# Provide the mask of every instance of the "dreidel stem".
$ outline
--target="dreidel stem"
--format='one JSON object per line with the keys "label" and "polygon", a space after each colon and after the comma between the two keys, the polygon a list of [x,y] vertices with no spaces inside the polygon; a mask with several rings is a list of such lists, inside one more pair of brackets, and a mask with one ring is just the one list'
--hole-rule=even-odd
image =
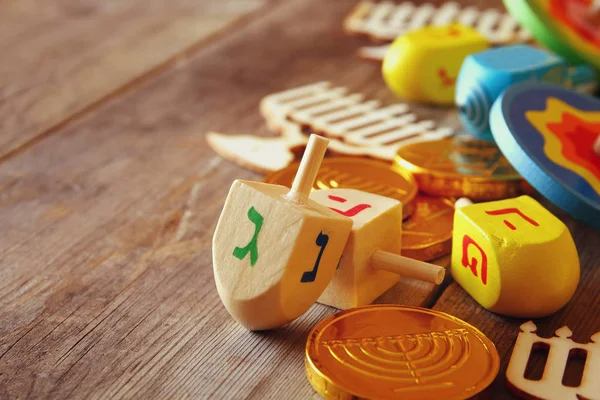
{"label": "dreidel stem", "polygon": [[473,201],[468,198],[464,197],[460,197],[462,198],[457,199],[454,206],[456,208],[454,209],[459,209],[463,207],[468,206],[473,204]]}
{"label": "dreidel stem", "polygon": [[585,16],[588,21],[593,24],[597,24],[600,23],[600,0],[595,0],[590,6],[586,15]]}
{"label": "dreidel stem", "polygon": [[408,277],[438,285],[442,282],[445,276],[445,268],[424,262],[381,250],[375,250],[371,257],[371,266],[375,268],[392,272],[404,277]]}
{"label": "dreidel stem", "polygon": [[309,196],[328,145],[329,140],[313,133],[310,137],[291,188],[286,197],[293,202],[303,203],[307,202]]}

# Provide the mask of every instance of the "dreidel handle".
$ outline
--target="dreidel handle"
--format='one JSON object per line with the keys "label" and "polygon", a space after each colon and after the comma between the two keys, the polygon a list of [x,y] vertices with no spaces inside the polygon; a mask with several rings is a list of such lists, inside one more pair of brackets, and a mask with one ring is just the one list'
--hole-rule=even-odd
{"label": "dreidel handle", "polygon": [[327,148],[329,140],[321,136],[315,134],[311,134],[294,180],[290,190],[286,196],[289,200],[300,203],[306,203]]}
{"label": "dreidel handle", "polygon": [[457,199],[454,206],[456,210],[463,207],[468,206],[473,204],[473,201],[468,198],[464,197],[460,197],[462,198]]}
{"label": "dreidel handle", "polygon": [[590,6],[586,16],[585,14],[585,16],[588,21],[593,24],[599,24],[600,22],[600,2],[599,0],[595,0]]}
{"label": "dreidel handle", "polygon": [[375,250],[371,257],[371,266],[374,268],[389,271],[405,277],[408,277],[438,285],[442,282],[445,276],[445,269],[442,267],[381,250]]}

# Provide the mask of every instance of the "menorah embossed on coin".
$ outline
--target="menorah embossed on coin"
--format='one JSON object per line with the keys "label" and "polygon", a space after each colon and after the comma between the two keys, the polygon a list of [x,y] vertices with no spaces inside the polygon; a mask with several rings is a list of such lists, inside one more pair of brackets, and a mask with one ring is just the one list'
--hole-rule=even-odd
{"label": "menorah embossed on coin", "polygon": [[467,360],[470,354],[470,344],[469,340],[470,332],[466,329],[452,329],[444,331],[393,336],[369,337],[354,339],[332,340],[321,342],[336,360],[354,372],[375,378],[393,382],[399,385],[393,391],[398,392],[414,390],[421,390],[425,387],[430,388],[440,388],[454,386],[451,380],[444,381],[443,377],[452,373],[463,365]]}

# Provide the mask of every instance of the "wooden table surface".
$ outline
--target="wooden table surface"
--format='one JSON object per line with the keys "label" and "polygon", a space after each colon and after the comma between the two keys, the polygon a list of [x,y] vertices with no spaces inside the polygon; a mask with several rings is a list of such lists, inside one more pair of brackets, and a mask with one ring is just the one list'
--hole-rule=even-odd
{"label": "wooden table surface", "polygon": [[[318,304],[291,325],[271,332],[251,333],[234,323],[220,303],[212,276],[211,237],[229,187],[234,178],[255,179],[263,178],[220,158],[205,144],[206,131],[268,134],[257,107],[261,97],[268,93],[325,79],[387,102],[395,101],[382,82],[378,65],[358,60],[354,51],[367,40],[345,36],[341,28],[343,18],[357,1],[287,0],[168,0],[38,1],[0,2],[0,136],[0,398],[254,398],[301,399],[318,397],[304,376],[303,351],[309,328],[336,310]],[[480,398],[509,398],[504,373],[521,320],[502,317],[483,310],[451,279],[439,289],[405,280],[377,301],[427,306],[456,316],[478,327],[494,341],[502,359],[501,371],[492,386]],[[573,300],[552,317],[535,320],[541,336],[551,336],[555,329],[568,324],[576,341],[585,342],[600,328],[600,234],[549,206],[572,230],[581,259],[582,279]],[[459,126],[454,111],[416,106],[419,114]]]}

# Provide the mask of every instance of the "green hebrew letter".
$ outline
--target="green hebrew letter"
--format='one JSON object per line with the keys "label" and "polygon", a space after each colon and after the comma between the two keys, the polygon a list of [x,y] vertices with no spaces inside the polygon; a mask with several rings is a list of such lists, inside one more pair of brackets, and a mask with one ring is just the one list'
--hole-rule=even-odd
{"label": "green hebrew letter", "polygon": [[250,262],[251,266],[255,265],[258,259],[257,237],[262,227],[263,221],[264,219],[262,215],[256,211],[254,207],[251,207],[249,210],[247,215],[251,222],[253,222],[255,226],[255,231],[253,236],[249,243],[243,248],[236,247],[233,252],[233,256],[241,260],[250,252]]}

